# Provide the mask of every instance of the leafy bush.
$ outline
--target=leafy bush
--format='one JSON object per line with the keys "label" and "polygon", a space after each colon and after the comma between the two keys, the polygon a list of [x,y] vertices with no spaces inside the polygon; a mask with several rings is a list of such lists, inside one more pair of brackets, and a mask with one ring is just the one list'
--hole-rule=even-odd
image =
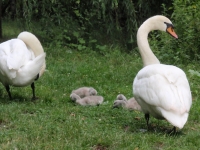
{"label": "leafy bush", "polygon": [[[170,18],[175,26],[175,30],[178,36],[178,40],[174,40],[173,38],[169,38],[169,35],[165,34],[153,34],[152,38],[150,41],[152,48],[161,61],[162,62],[166,63],[181,64],[179,63],[185,64],[191,61],[196,60],[200,61],[200,49],[199,51],[200,45],[200,33],[199,35],[200,27],[200,1],[196,0],[174,0],[173,7],[174,11]],[[173,9],[171,8],[166,8],[169,9]]]}
{"label": "leafy bush", "polygon": [[90,0],[86,1],[76,0],[71,0],[67,1],[63,0],[58,1],[56,0],[45,0],[41,1],[37,0],[21,1],[17,1],[15,5],[9,6],[11,7],[15,7],[15,9],[11,9],[5,7],[10,1],[6,0],[3,3],[4,8],[3,11],[4,17],[8,17],[9,12],[13,10],[17,10],[16,15],[17,19],[22,23],[25,29],[31,31],[36,29],[32,22],[36,21],[40,26],[38,30],[44,31],[43,32],[46,40],[53,45],[62,46],[66,46],[80,50],[85,50],[87,46],[97,51],[101,51],[102,47],[103,47],[107,44],[119,44],[124,46],[122,47],[132,50],[133,47],[137,47],[136,40],[136,32],[139,25],[147,18],[151,16],[156,14],[160,14],[162,10],[161,4],[164,3],[167,7],[171,5],[171,0],[164,0],[160,1],[154,0],[150,1],[142,0],[133,1],[129,0]]}
{"label": "leafy bush", "polygon": [[179,35],[180,41],[180,42],[177,46],[179,51],[183,51],[181,52],[185,54],[180,56],[183,58],[182,59],[188,58],[191,60],[200,60],[199,50],[200,46],[200,33],[199,35],[200,29],[200,1],[196,0],[187,0],[189,1],[181,0],[175,0],[173,6],[174,4],[174,12],[172,17],[176,20],[177,31]]}

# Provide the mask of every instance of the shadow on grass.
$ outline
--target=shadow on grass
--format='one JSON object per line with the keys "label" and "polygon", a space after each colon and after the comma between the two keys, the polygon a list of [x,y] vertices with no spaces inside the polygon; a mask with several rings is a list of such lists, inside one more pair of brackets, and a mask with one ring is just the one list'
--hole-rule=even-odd
{"label": "shadow on grass", "polygon": [[1,98],[0,96],[0,102],[3,103],[8,103],[15,102],[19,103],[30,102],[36,102],[40,99],[39,98],[36,100],[32,100],[32,95],[29,96],[31,97],[28,97],[21,95],[17,93],[12,93],[12,98],[11,100],[7,94],[3,94],[2,90],[0,88],[0,94]]}
{"label": "shadow on grass", "polygon": [[152,125],[150,123],[149,128],[147,131],[148,133],[152,133],[156,134],[156,133],[160,134],[164,134],[168,136],[174,137],[178,137],[184,135],[186,135],[181,131],[183,130],[176,130],[174,133],[173,128],[173,126],[167,127],[166,126]]}
{"label": "shadow on grass", "polygon": [[136,123],[131,123],[123,125],[122,130],[123,128],[124,132],[140,133],[149,134],[153,134],[164,135],[172,137],[179,137],[185,135],[185,133],[181,130],[176,130],[175,134],[173,131],[173,126],[163,126],[163,125],[161,126],[157,124],[149,124],[149,125],[148,129],[146,125],[147,124],[141,123],[141,121],[140,121]]}
{"label": "shadow on grass", "polygon": [[91,150],[106,150],[110,147],[109,146],[101,145],[102,144],[99,144],[95,145],[91,148],[94,148]]}

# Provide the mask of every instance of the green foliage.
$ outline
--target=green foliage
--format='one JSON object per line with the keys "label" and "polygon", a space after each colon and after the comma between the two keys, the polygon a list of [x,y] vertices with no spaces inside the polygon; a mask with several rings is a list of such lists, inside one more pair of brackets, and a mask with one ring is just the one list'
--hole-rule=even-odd
{"label": "green foliage", "polygon": [[[66,46],[73,49],[77,49],[81,51],[86,50],[86,46],[96,51],[101,51],[103,47],[107,44],[115,44],[120,45],[130,50],[137,46],[135,37],[136,37],[137,28],[144,20],[153,15],[161,13],[163,8],[161,6],[163,2],[167,8],[168,7],[171,6],[171,1],[164,0],[160,1],[154,0],[150,1],[142,0],[133,1],[129,0],[89,0],[85,1],[77,0],[71,0],[67,1],[63,0],[45,0],[41,1],[37,0],[31,0],[27,1],[21,0],[17,1],[15,6],[11,6],[6,9],[5,8],[4,17],[9,17],[10,11],[10,7],[16,7],[15,10],[17,10],[16,15],[17,20],[22,23],[25,30],[31,31],[35,30],[35,26],[34,22],[36,21],[39,27],[40,28],[36,30],[42,30],[46,41],[54,45]],[[8,4],[8,0],[3,1],[4,6]]]}
{"label": "green foliage", "polygon": [[[175,31],[177,34],[179,38],[175,40],[165,33],[157,34],[159,33],[154,34],[155,32],[152,35],[151,33],[152,37],[150,40],[151,45],[152,49],[161,62],[171,64],[186,64],[192,61],[199,61],[200,59],[200,34],[198,34],[200,31],[200,1],[194,0],[174,0],[173,5],[174,12],[173,13],[170,18],[172,21],[175,27]],[[170,10],[173,8],[167,8],[164,6],[164,10]],[[166,14],[165,11],[164,14]]]}
{"label": "green foliage", "polygon": [[[174,63],[172,64],[186,63],[192,60],[200,60],[199,51],[199,31],[200,20],[199,22],[200,15],[199,10],[200,6],[200,2],[196,0],[177,0],[169,1],[165,0],[159,1],[154,0],[150,1],[139,0],[135,1],[126,0],[122,1],[118,0],[98,0],[88,1],[72,0],[68,1],[60,0],[43,0],[45,1],[31,0],[25,2],[21,0],[16,2],[16,20],[21,23],[22,29],[36,33],[39,29],[41,39],[50,46],[55,47],[66,47],[70,49],[75,49],[80,51],[95,50],[104,55],[109,48],[107,45],[119,45],[124,48],[122,49],[127,51],[131,50],[135,51],[137,46],[136,41],[136,33],[138,28],[144,20],[155,14],[163,14],[171,19],[175,26],[175,30],[179,37],[178,41],[171,38],[166,34],[157,34],[158,32],[151,33],[149,37],[149,41],[152,49],[161,62],[166,63]],[[5,16],[11,9],[7,8],[4,14],[4,18],[10,15]],[[8,3],[8,0],[3,1],[3,6]]]}
{"label": "green foliage", "polygon": [[178,28],[176,29],[179,35],[180,39],[180,43],[177,45],[177,49],[183,53],[185,53],[181,55],[182,58],[180,59],[185,59],[184,57],[188,58],[191,60],[200,60],[199,50],[200,46],[200,34],[198,34],[200,31],[200,1],[196,0],[191,0],[187,1],[183,0],[175,0],[173,4],[174,6],[174,12],[172,17],[176,20],[176,25]]}

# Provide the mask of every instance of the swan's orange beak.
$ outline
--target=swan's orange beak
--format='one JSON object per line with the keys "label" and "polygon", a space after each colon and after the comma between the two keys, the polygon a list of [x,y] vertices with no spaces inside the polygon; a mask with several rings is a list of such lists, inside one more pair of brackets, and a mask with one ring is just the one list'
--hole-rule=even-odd
{"label": "swan's orange beak", "polygon": [[170,35],[177,39],[178,37],[174,30],[172,26],[169,26],[166,30]]}

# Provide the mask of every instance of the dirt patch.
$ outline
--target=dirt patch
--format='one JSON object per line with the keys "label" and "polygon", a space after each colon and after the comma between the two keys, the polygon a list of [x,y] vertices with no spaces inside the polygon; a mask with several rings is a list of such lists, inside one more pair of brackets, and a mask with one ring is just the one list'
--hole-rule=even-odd
{"label": "dirt patch", "polygon": [[93,150],[108,150],[108,147],[107,146],[98,144],[98,145],[93,146]]}

